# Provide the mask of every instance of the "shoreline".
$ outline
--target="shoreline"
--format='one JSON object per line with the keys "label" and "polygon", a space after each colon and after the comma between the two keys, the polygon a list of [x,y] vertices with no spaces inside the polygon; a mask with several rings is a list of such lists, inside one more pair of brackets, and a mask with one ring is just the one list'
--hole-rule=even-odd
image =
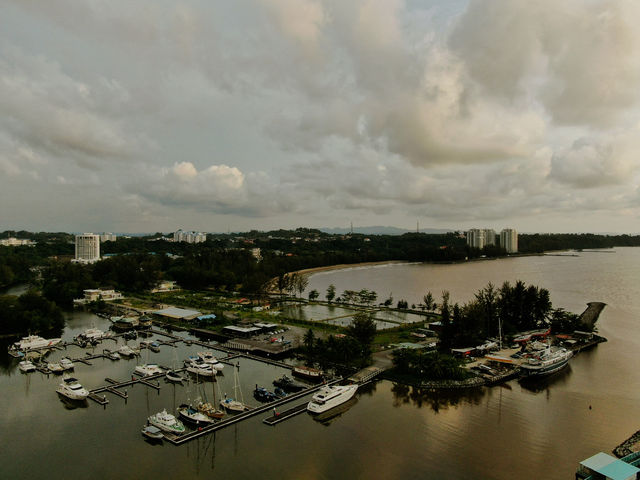
{"label": "shoreline", "polygon": [[295,273],[305,275],[313,274],[321,272],[352,268],[376,266],[380,265],[393,264],[401,264],[422,263],[424,262],[411,262],[404,260],[384,260],[386,261],[367,262],[363,262],[351,264],[338,264],[311,268],[288,272],[288,274],[293,274]]}

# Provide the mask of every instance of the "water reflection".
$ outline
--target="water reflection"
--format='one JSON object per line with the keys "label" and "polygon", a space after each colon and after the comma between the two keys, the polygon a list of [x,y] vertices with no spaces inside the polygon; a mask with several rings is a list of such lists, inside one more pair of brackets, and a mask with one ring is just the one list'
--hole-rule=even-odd
{"label": "water reflection", "polygon": [[391,389],[393,396],[393,406],[398,407],[409,404],[421,408],[424,406],[428,406],[436,413],[451,406],[456,406],[460,404],[465,404],[478,405],[486,394],[486,390],[484,387],[478,388],[447,390],[435,390],[394,383]]}
{"label": "water reflection", "polygon": [[88,402],[86,399],[82,400],[73,400],[66,397],[57,392],[56,392],[59,400],[63,404],[65,409],[69,410],[73,410],[79,408],[88,408]]}
{"label": "water reflection", "polygon": [[520,379],[519,383],[523,389],[536,394],[546,391],[548,394],[551,386],[558,386],[566,384],[571,376],[572,372],[571,365],[569,365],[560,371],[547,377],[525,377]]}
{"label": "water reflection", "polygon": [[346,402],[331,409],[326,411],[319,414],[308,414],[316,421],[326,426],[328,426],[334,421],[341,416],[357,403],[358,399],[355,396]]}

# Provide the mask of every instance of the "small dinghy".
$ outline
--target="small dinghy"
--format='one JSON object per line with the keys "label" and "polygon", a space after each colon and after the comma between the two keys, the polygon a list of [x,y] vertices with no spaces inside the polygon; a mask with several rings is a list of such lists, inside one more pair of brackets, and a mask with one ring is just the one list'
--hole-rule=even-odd
{"label": "small dinghy", "polygon": [[168,370],[165,375],[166,379],[169,381],[177,383],[181,383],[187,379],[181,375],[177,372],[173,370]]}
{"label": "small dinghy", "polygon": [[157,441],[162,441],[164,435],[160,429],[152,425],[148,425],[143,428],[141,432],[144,437],[150,440]]}

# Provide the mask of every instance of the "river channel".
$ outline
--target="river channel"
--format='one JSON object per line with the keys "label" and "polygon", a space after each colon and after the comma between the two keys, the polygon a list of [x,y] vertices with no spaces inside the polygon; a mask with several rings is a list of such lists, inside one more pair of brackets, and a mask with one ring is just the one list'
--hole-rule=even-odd
{"label": "river channel", "polygon": [[[313,274],[309,287],[323,292],[333,283],[339,292],[365,288],[377,291],[380,301],[390,294],[416,304],[429,289],[438,297],[443,289],[451,292],[451,301],[465,302],[490,281],[497,285],[518,279],[549,289],[554,306],[580,313],[590,300],[608,303],[598,323],[599,332],[610,340],[572,359],[568,368],[540,383],[524,385],[514,380],[502,386],[452,393],[422,392],[383,380],[360,390],[355,403],[340,415],[322,424],[304,413],[272,428],[263,424],[263,414],[181,446],[147,444],[139,432],[148,415],[163,409],[172,410],[180,403],[203,393],[213,395],[213,384],[184,386],[162,385],[159,391],[140,385],[128,389],[129,401],[107,394],[110,403],[104,408],[90,401],[85,408],[68,408],[54,392],[61,378],[35,373],[24,375],[16,369],[17,362],[6,357],[0,364],[0,420],[3,447],[0,451],[1,478],[101,478],[350,479],[387,479],[404,478],[453,479],[572,478],[578,462],[600,451],[608,452],[640,427],[640,371],[637,367],[640,354],[640,337],[636,329],[640,315],[640,249],[620,248],[605,252],[581,252],[576,256],[540,256],[445,265],[406,264],[347,269]],[[88,389],[104,385],[104,378],[129,379],[137,361],[97,359],[90,365],[77,365],[75,375]],[[241,358],[239,374],[247,401],[254,383],[267,384],[285,371],[280,368]],[[106,328],[106,321],[85,313],[75,313],[70,315],[63,337],[69,339],[88,327]],[[150,361],[169,365],[201,349],[182,344],[177,349],[162,345],[160,353],[151,353]],[[229,365],[220,381],[222,391],[230,391],[234,381]],[[76,346],[65,352],[54,352],[50,358],[85,354]],[[109,339],[95,349],[112,348],[117,344]]]}

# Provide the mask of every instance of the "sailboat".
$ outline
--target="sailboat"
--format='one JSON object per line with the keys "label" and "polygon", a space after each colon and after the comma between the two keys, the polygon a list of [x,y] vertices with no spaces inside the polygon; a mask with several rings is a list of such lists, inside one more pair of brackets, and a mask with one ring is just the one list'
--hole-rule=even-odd
{"label": "sailboat", "polygon": [[177,354],[174,349],[172,368],[166,372],[165,376],[168,381],[177,383],[181,383],[188,379],[181,375],[177,370],[176,364],[178,363]]}
{"label": "sailboat", "polygon": [[146,357],[146,363],[142,365],[139,365],[135,367],[134,373],[138,374],[142,376],[147,376],[164,373],[164,370],[156,364],[152,363],[148,363],[149,359],[149,351],[147,348]]}
{"label": "sailboat", "polygon": [[237,412],[241,412],[247,410],[248,408],[244,403],[239,383],[238,373],[239,365],[234,368],[234,397],[240,397],[240,401],[233,398],[228,398],[225,393],[225,398],[220,401],[220,405],[224,408],[229,411]]}
{"label": "sailboat", "polygon": [[[206,396],[205,399],[201,399],[196,403],[196,407],[198,411],[210,417],[210,418],[219,419],[224,418],[225,414],[224,410],[217,409],[215,406],[216,405],[215,386],[218,382],[214,380],[213,391],[213,403],[206,402]],[[218,385],[218,389],[220,388]]]}

